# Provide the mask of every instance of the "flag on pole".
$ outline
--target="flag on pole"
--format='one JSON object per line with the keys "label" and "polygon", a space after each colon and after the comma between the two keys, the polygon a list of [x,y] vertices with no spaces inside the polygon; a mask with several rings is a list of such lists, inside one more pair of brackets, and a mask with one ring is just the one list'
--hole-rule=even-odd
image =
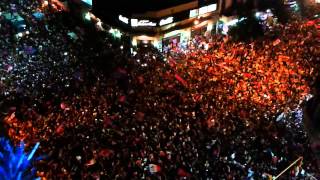
{"label": "flag on pole", "polygon": [[161,171],[161,167],[159,165],[153,164],[149,164],[149,169],[150,173],[152,173],[153,174]]}
{"label": "flag on pole", "polygon": [[177,74],[175,74],[175,78],[183,85],[187,87],[188,85],[188,84],[182,77]]}

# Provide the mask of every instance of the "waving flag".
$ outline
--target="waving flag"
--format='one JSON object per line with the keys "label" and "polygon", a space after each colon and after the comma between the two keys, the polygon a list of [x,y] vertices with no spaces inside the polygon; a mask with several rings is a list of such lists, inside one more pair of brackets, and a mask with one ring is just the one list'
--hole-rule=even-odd
{"label": "waving flag", "polygon": [[188,83],[181,77],[177,74],[175,74],[175,77],[182,85],[187,86],[188,86]]}
{"label": "waving flag", "polygon": [[153,164],[149,164],[149,169],[150,173],[153,173],[151,174],[156,173],[161,171],[161,167],[159,165]]}

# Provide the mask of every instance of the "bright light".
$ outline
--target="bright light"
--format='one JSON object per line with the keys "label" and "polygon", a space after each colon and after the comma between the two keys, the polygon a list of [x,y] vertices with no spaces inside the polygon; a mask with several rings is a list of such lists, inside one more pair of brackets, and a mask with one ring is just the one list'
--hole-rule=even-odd
{"label": "bright light", "polygon": [[134,39],[132,41],[132,46],[137,46],[137,41],[138,40]]}
{"label": "bright light", "polygon": [[123,48],[122,44],[120,47],[121,51]]}
{"label": "bright light", "polygon": [[261,14],[260,12],[256,12],[255,15],[256,18],[259,18]]}
{"label": "bright light", "polygon": [[118,29],[114,35],[116,36],[114,37],[121,38],[122,34]]}
{"label": "bright light", "polygon": [[212,24],[208,24],[207,29],[208,32],[212,31],[213,27],[213,25]]}
{"label": "bright light", "polygon": [[114,37],[121,38],[122,34],[120,31],[121,30],[111,28],[109,31],[109,33],[113,35]]}
{"label": "bright light", "polygon": [[128,18],[121,15],[119,15],[119,20],[126,24],[130,23],[129,22],[129,19]]}
{"label": "bright light", "polygon": [[174,30],[176,31],[172,31],[168,33],[164,34],[164,38],[170,37],[178,34],[182,32],[182,30]]}
{"label": "bright light", "polygon": [[208,12],[208,7],[206,6],[199,8],[199,15],[202,15]]}
{"label": "bright light", "polygon": [[159,41],[155,40],[154,42],[153,40],[153,45],[156,47],[160,46],[159,45]]}
{"label": "bright light", "polygon": [[85,19],[89,21],[91,20],[91,16],[89,12],[85,14]]}
{"label": "bright light", "polygon": [[190,10],[189,17],[192,18],[198,16],[198,9],[192,9],[194,10]]}
{"label": "bright light", "polygon": [[217,10],[217,4],[213,4],[206,6],[208,7],[207,11],[209,12],[213,12]]}
{"label": "bright light", "polygon": [[148,20],[141,20],[135,19],[131,19],[131,25],[132,27],[145,26],[155,26],[158,24],[153,22],[152,22]]}
{"label": "bright light", "polygon": [[133,27],[137,27],[138,25],[138,19],[131,19],[131,26]]}
{"label": "bright light", "polygon": [[21,32],[17,34],[18,37],[22,37],[23,35]]}
{"label": "bright light", "polygon": [[196,25],[200,24],[199,23],[199,20],[195,20],[194,23]]}
{"label": "bright light", "polygon": [[173,17],[168,17],[168,18],[160,20],[159,26],[160,25],[161,26],[172,23],[173,21]]}
{"label": "bright light", "polygon": [[27,36],[29,34],[31,33],[28,31],[26,31]]}

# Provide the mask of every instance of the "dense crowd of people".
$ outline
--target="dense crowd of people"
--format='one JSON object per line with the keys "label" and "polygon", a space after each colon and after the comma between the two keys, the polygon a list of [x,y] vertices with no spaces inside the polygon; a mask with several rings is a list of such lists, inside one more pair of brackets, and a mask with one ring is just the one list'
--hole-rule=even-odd
{"label": "dense crowd of people", "polygon": [[[229,41],[219,36],[197,36],[189,42],[187,49],[178,55],[167,53],[165,59],[157,50],[150,48],[141,48],[131,56],[127,42],[115,39],[103,33],[92,33],[93,30],[76,25],[63,12],[49,13],[42,8],[42,1],[19,1],[5,0],[0,2],[0,11],[10,12],[14,3],[14,11],[20,14],[26,20],[29,33],[17,39],[13,37],[16,32],[11,23],[0,17],[0,76],[0,103],[2,123],[5,127],[7,136],[15,143],[24,140],[31,147],[37,142],[41,144],[37,155],[45,157],[35,164],[38,176],[48,179],[149,179],[157,178],[172,179],[184,178],[207,179],[266,179],[271,175],[277,175],[291,163],[302,156],[303,162],[296,165],[284,177],[304,178],[310,175],[320,175],[301,121],[301,105],[310,95],[309,85],[319,73],[320,58],[319,33],[315,27],[302,20],[275,26],[273,32],[249,43],[240,43]],[[45,15],[44,20],[37,20],[31,15],[36,11],[42,11]],[[79,38],[75,40],[69,37],[69,32],[76,32]],[[68,25],[64,24],[63,18],[68,18]]]}

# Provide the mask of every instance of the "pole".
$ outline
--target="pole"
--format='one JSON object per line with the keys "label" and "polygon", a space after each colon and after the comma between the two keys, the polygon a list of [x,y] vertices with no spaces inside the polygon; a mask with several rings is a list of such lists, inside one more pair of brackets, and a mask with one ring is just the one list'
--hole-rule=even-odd
{"label": "pole", "polygon": [[301,155],[298,159],[291,164],[278,175],[275,177],[273,177],[273,180],[275,180],[279,178],[281,176],[289,169],[299,161],[303,159],[303,158]]}

